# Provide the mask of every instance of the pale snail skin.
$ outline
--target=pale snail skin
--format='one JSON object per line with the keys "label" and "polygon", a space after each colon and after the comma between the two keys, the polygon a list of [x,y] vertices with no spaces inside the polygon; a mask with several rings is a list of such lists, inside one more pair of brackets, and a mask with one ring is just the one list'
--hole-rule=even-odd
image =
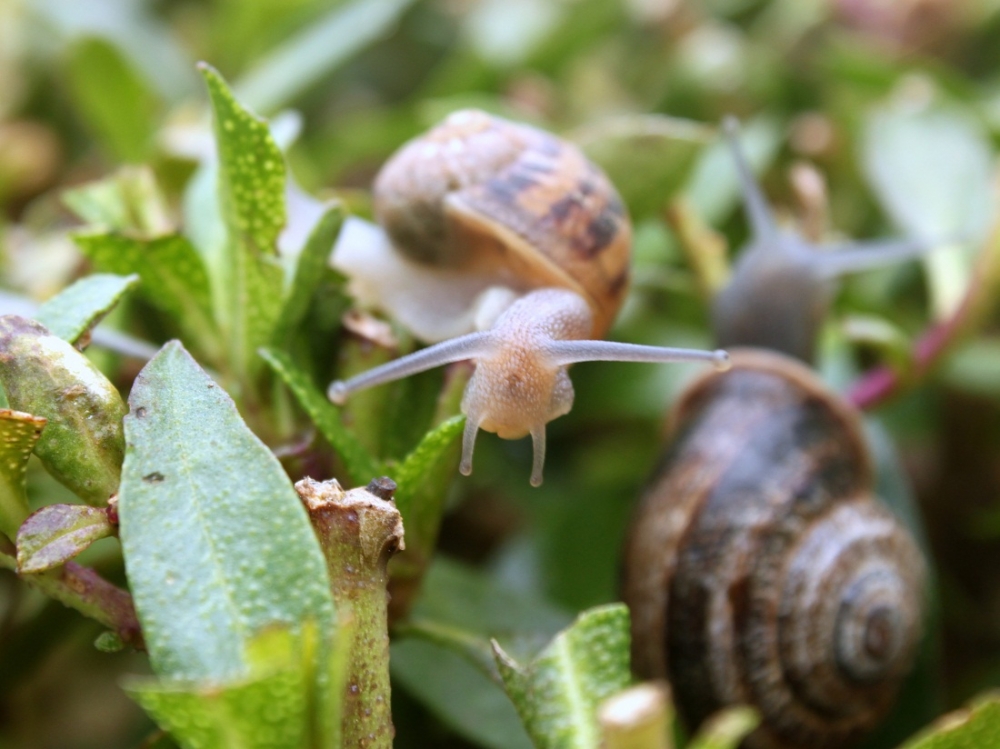
{"label": "pale snail skin", "polygon": [[456,361],[474,360],[477,365],[463,397],[462,410],[467,415],[460,471],[471,474],[474,443],[479,428],[509,439],[532,435],[534,451],[531,485],[541,485],[545,451],[545,424],[570,410],[575,395],[566,370],[571,363],[596,360],[650,362],[705,361],[723,370],[728,364],[727,353],[637,345],[597,340],[610,326],[627,292],[632,228],[621,200],[606,176],[573,145],[540,130],[473,110],[455,112],[427,133],[404,145],[385,165],[373,185],[375,212],[384,233],[371,227],[345,230],[334,252],[333,262],[353,279],[358,295],[389,311],[424,340],[441,342],[330,387],[329,398],[339,404],[352,392]]}
{"label": "pale snail skin", "polygon": [[753,240],[738,261],[730,285],[721,291],[713,305],[713,323],[719,343],[731,346],[732,370],[699,378],[681,395],[671,414],[672,443],[642,496],[626,541],[622,594],[632,613],[633,665],[642,677],[670,680],[679,713],[692,727],[726,705],[748,704],[760,710],[763,724],[744,743],[750,749],[831,749],[855,743],[884,717],[911,665],[920,639],[926,575],[924,561],[910,534],[873,494],[873,467],[858,414],[801,362],[811,360],[818,331],[828,308],[836,275],[918,255],[928,247],[910,240],[839,248],[826,253],[776,225],[738,145],[735,119],[724,124],[740,176]]}

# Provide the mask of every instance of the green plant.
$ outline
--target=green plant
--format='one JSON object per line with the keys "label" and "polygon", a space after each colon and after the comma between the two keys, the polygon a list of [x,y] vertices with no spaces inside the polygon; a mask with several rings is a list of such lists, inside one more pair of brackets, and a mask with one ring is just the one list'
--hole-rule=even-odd
{"label": "green plant", "polygon": [[[997,244],[990,184],[997,126],[988,61],[995,11],[966,9],[982,26],[944,27],[968,54],[918,52],[854,34],[846,5],[822,18],[786,2],[715,2],[660,20],[654,3],[543,2],[465,4],[379,0],[236,3],[0,2],[0,28],[24,33],[25,45],[0,43],[0,181],[2,269],[0,343],[0,744],[67,746],[338,746],[370,733],[389,741],[389,668],[397,746],[593,746],[602,732],[596,706],[628,684],[628,612],[614,603],[621,530],[658,451],[658,422],[685,375],[656,368],[573,371],[579,397],[573,415],[553,422],[546,486],[528,494],[526,448],[483,438],[472,479],[458,479],[461,394],[470,370],[460,365],[354,398],[340,411],[322,394],[327,385],[415,348],[395,322],[347,315],[352,301],[326,259],[346,214],[369,214],[367,183],[377,162],[444,113],[470,104],[549,127],[578,142],[612,176],[636,222],[634,286],[613,337],[651,344],[708,346],[706,310],[744,233],[728,159],[713,143],[713,124],[730,111],[745,119],[745,144],[775,203],[822,233],[827,213],[853,237],[903,232],[964,240],[962,250],[932,255],[923,273],[911,267],[849,282],[822,331],[821,373],[871,416],[881,487],[902,515],[917,513],[893,440],[919,480],[924,511],[934,511],[928,555],[943,568],[929,630],[944,633],[946,679],[933,634],[890,722],[869,746],[890,749],[951,706],[986,695],[904,745],[911,748],[983,746],[997,730],[997,629],[982,601],[991,601],[997,522],[994,471],[997,447],[995,424]],[[698,747],[733,747],[755,724],[745,711],[723,713],[688,741],[666,706],[659,738]],[[42,718],[20,706],[41,687],[55,691],[46,711],[108,716],[102,729],[81,721],[46,744]],[[800,159],[829,180],[828,198],[777,168]],[[366,534],[348,535],[337,514],[357,500],[373,511]],[[96,710],[70,690],[76,678],[106,685]],[[927,464],[948,466],[959,481],[945,489],[926,476]],[[194,51],[232,73],[233,89],[210,67],[187,64]],[[393,510],[374,501],[389,492],[383,475],[395,483]],[[297,479],[337,477],[350,491]]]}

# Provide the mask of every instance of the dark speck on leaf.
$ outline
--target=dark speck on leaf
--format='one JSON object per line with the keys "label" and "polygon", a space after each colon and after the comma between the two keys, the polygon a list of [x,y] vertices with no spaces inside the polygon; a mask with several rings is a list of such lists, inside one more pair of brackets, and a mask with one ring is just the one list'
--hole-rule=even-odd
{"label": "dark speck on leaf", "polygon": [[145,407],[140,407],[136,409],[135,416],[138,418],[142,418],[146,416],[147,410]]}
{"label": "dark speck on leaf", "polygon": [[158,483],[163,482],[165,478],[162,473],[157,472],[153,472],[142,477],[144,482],[151,483]]}

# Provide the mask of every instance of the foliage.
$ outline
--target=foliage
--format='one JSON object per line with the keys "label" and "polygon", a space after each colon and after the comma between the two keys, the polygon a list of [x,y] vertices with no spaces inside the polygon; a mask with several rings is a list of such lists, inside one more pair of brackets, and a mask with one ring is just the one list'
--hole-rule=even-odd
{"label": "foliage", "polygon": [[[730,158],[716,135],[723,114],[738,115],[750,160],[784,221],[828,239],[907,235],[943,245],[918,264],[847,280],[824,330],[818,367],[830,383],[879,411],[870,419],[881,494],[913,527],[937,569],[927,641],[895,715],[865,749],[981,746],[1000,730],[995,698],[931,721],[1000,682],[1000,631],[989,603],[1000,589],[1000,399],[995,175],[998,132],[995,2],[925,0],[893,7],[874,2],[763,0],[510,0],[318,0],[186,3],[175,0],[0,0],[0,481],[0,730],[3,747],[336,747],[351,701],[350,654],[381,638],[333,595],[328,561],[292,483],[306,475],[357,487],[387,475],[405,527],[405,549],[391,562],[393,715],[397,746],[597,746],[600,700],[629,685],[627,611],[616,600],[622,539],[631,508],[658,459],[662,417],[692,371],[684,368],[588,364],[574,368],[575,411],[551,425],[545,487],[529,489],[530,447],[481,436],[472,478],[457,477],[461,393],[470,372],[460,366],[380,388],[338,410],[323,394],[328,383],[416,346],[398,321],[353,316],[349,284],[326,263],[346,215],[371,216],[370,178],[394,149],[455,108],[474,106],[546,127],[577,142],[616,182],[636,224],[632,289],[611,338],[663,345],[708,345],[707,308],[746,235]],[[690,739],[690,747],[733,747],[756,721],[743,710],[719,714]]]}

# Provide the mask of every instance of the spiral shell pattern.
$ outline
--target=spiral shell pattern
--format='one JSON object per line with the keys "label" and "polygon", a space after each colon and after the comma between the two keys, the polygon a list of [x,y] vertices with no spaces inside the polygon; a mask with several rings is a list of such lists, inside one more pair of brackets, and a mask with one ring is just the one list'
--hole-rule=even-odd
{"label": "spiral shell pattern", "polygon": [[925,572],[921,554],[907,531],[872,494],[872,470],[856,415],[801,365],[782,356],[758,351],[737,351],[732,371],[701,378],[686,394],[674,416],[676,440],[640,504],[626,552],[624,596],[632,611],[634,664],[643,676],[670,680],[681,716],[693,726],[726,705],[749,704],[761,711],[762,725],[747,741],[746,746],[809,749],[846,746],[861,738],[884,716],[912,662],[920,636]]}

